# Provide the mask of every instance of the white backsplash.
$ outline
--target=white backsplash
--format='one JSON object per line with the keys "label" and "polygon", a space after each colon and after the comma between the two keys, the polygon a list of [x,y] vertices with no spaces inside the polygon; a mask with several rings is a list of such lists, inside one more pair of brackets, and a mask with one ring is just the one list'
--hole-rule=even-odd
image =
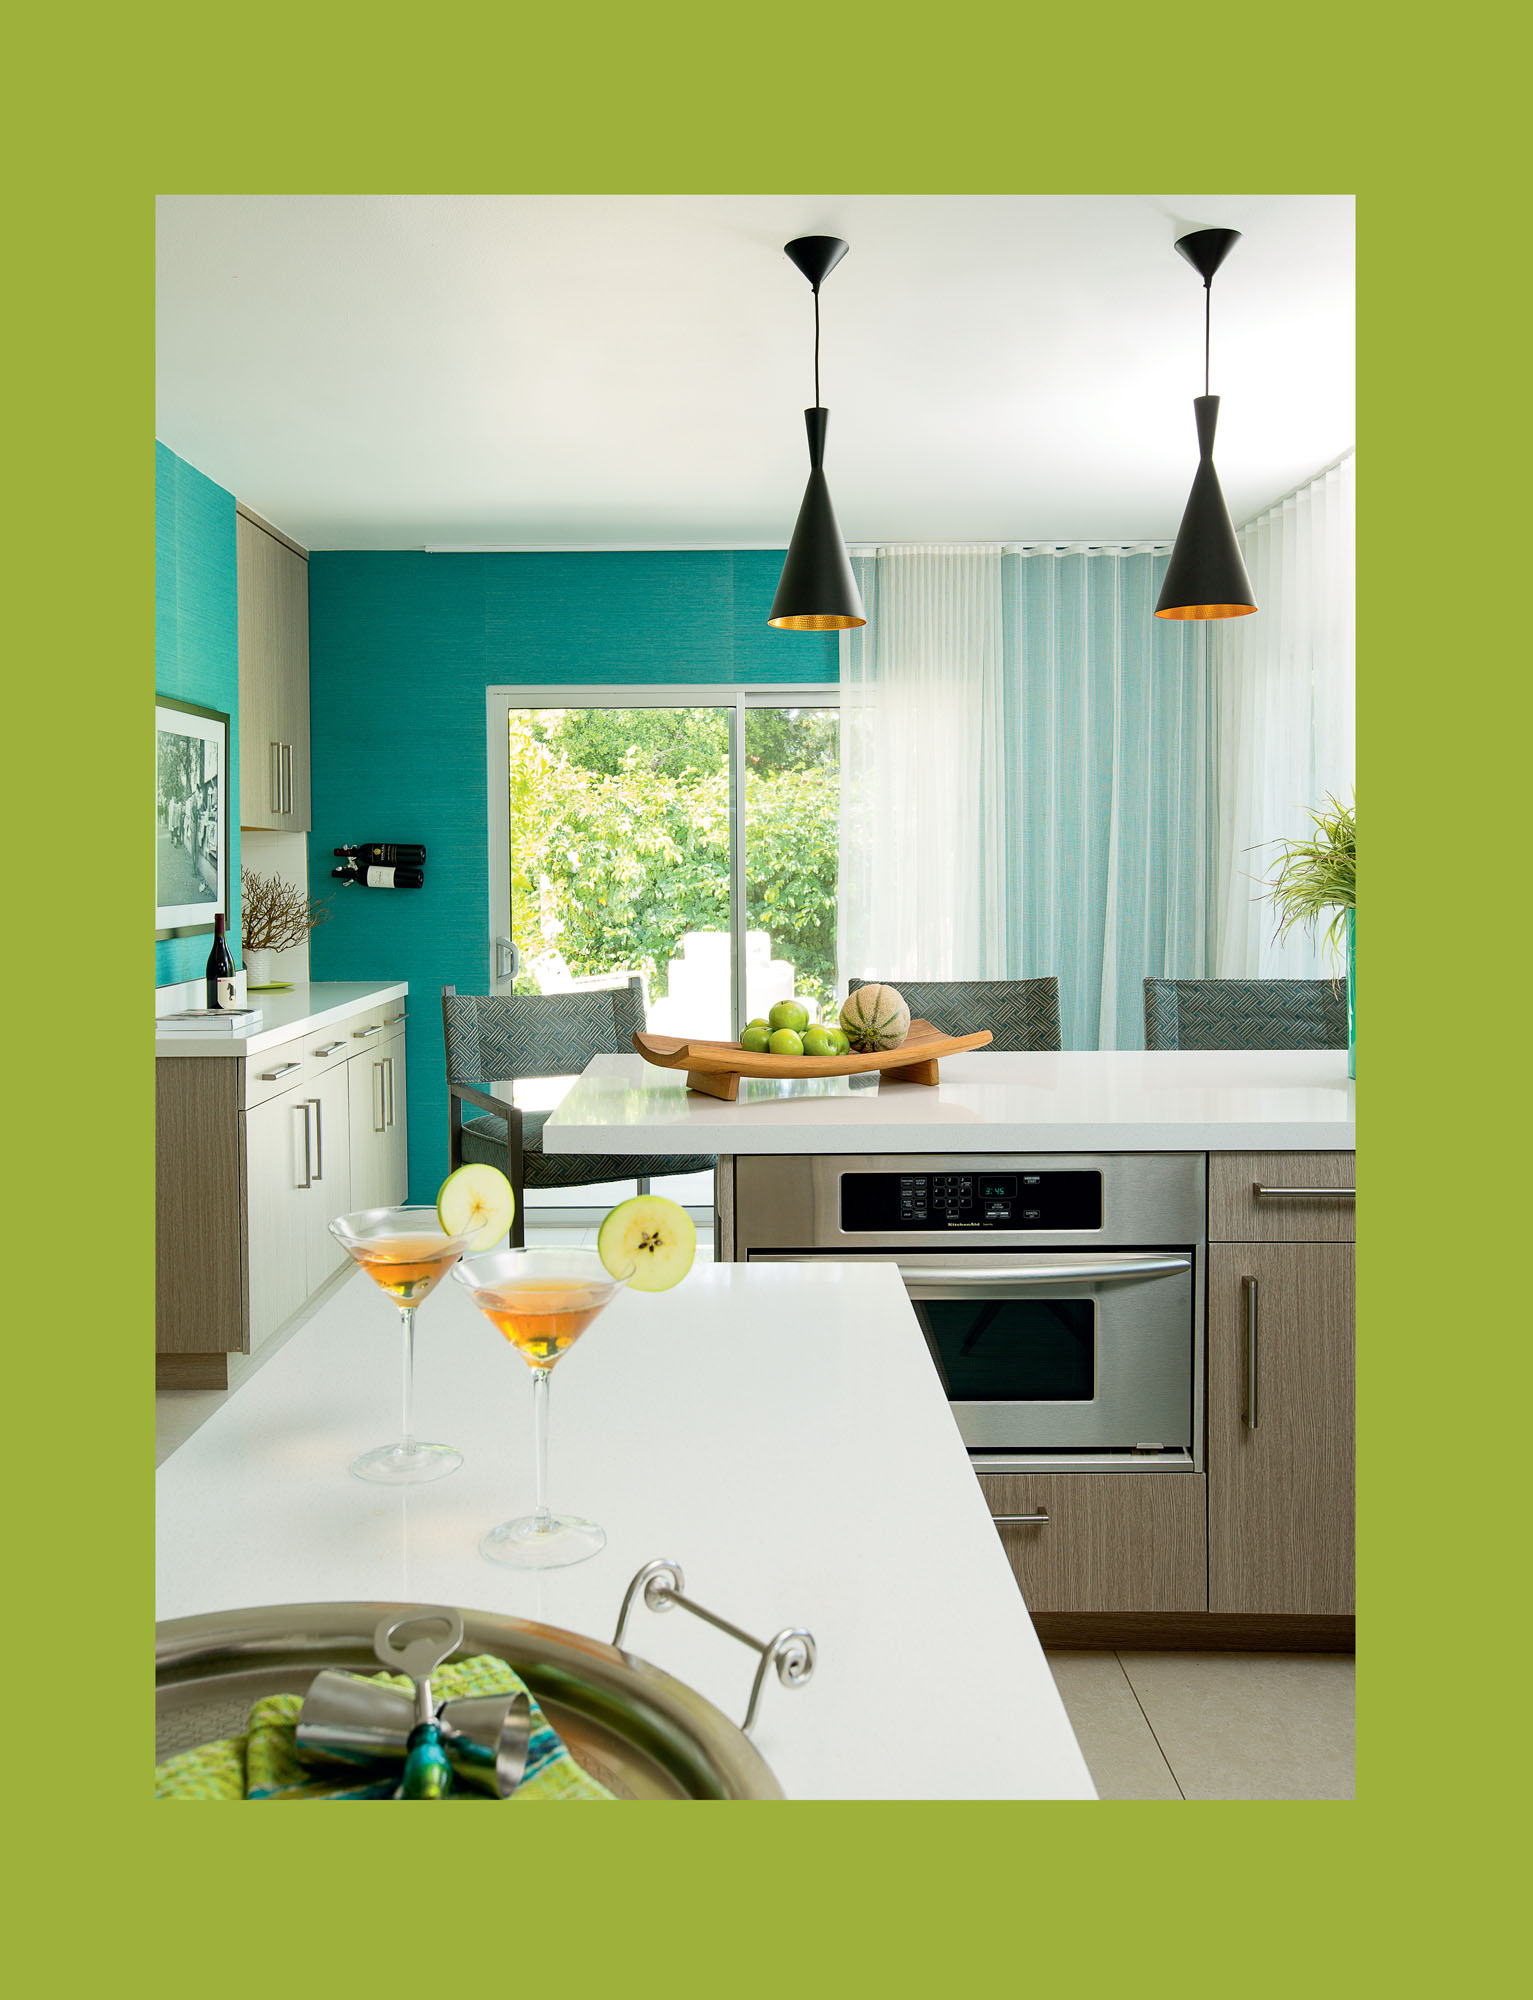
{"label": "white backsplash", "polygon": [[[241,865],[268,876],[274,874],[308,893],[308,855],[306,834],[241,829]],[[275,953],[273,959],[273,979],[301,984],[309,980],[309,946],[307,942],[293,948]]]}

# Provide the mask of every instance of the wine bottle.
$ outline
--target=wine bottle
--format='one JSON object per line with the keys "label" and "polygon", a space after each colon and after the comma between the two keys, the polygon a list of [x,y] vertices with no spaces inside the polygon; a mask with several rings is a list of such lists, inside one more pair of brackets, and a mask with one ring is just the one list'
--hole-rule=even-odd
{"label": "wine bottle", "polygon": [[346,883],[375,888],[422,888],[424,881],[423,871],[420,867],[362,864],[352,861],[331,871],[332,877]]}
{"label": "wine bottle", "polygon": [[223,912],[215,912],[213,944],[206,963],[206,1006],[209,1011],[226,1011],[234,1007],[236,990],[232,957],[225,936],[225,918]]}
{"label": "wine bottle", "polygon": [[363,843],[358,845],[338,847],[332,851],[335,856],[344,860],[355,860],[360,866],[381,865],[420,867],[428,857],[425,845],[408,843]]}

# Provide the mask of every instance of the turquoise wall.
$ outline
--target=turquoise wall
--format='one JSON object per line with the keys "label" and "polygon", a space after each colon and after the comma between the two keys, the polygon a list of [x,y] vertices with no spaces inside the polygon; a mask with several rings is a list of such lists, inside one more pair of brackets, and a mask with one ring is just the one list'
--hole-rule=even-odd
{"label": "turquoise wall", "polygon": [[[835,682],[839,673],[836,635],[783,633],[765,624],[783,560],[780,550],[659,553],[429,555],[417,552],[311,552],[309,570],[313,824],[309,877],[317,894],[332,890],[331,917],[310,938],[313,979],[407,978],[411,986],[407,1052],[411,1199],[432,1200],[446,1167],[446,1101],[439,990],[484,991],[488,958],[486,687],[492,685]],[[368,840],[424,841],[429,853],[423,890],[379,894],[329,883],[333,847]]]}
{"label": "turquoise wall", "polygon": [[[238,964],[237,932],[239,919],[238,658],[235,498],[157,441],[155,448],[155,693],[226,713],[229,718],[228,877],[230,893],[229,929]],[[200,976],[209,957],[209,935],[156,941],[155,980],[156,986]]]}

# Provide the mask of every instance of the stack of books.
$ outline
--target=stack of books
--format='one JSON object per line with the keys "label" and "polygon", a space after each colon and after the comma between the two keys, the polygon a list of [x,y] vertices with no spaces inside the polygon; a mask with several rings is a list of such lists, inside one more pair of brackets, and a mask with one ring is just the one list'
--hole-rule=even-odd
{"label": "stack of books", "polygon": [[245,1035],[261,1029],[263,1017],[261,1009],[248,1007],[229,1010],[196,1009],[156,1017],[156,1034],[181,1034],[199,1032]]}

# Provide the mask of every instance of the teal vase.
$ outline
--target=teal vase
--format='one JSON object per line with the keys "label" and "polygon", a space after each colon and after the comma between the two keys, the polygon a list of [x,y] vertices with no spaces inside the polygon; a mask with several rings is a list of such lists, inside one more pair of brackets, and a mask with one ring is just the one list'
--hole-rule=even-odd
{"label": "teal vase", "polygon": [[1355,908],[1348,908],[1346,930],[1347,950],[1346,965],[1347,990],[1346,997],[1348,1046],[1348,1076],[1355,1079],[1356,1072],[1355,1041],[1356,972],[1355,957]]}

